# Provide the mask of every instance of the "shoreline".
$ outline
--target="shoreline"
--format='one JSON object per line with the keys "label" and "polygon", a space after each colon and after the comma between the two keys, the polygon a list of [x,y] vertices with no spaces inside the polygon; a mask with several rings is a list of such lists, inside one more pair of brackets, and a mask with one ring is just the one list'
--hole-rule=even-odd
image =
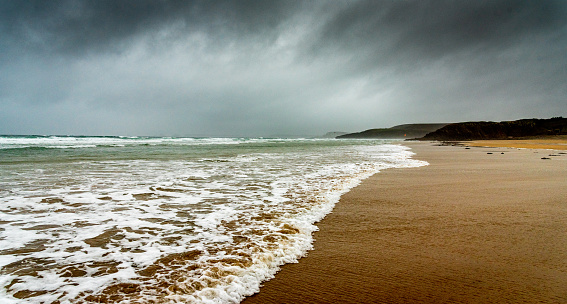
{"label": "shoreline", "polygon": [[567,228],[564,222],[567,215],[567,155],[556,155],[545,161],[541,157],[549,155],[550,150],[532,150],[505,148],[467,148],[460,146],[439,146],[426,142],[404,142],[415,154],[414,159],[429,161],[429,166],[414,168],[387,169],[365,180],[362,184],[343,195],[333,211],[317,224],[320,230],[314,234],[314,249],[297,263],[284,265],[273,279],[264,283],[259,294],[246,298],[242,303],[449,303],[492,303],[496,302],[551,303],[567,302]]}

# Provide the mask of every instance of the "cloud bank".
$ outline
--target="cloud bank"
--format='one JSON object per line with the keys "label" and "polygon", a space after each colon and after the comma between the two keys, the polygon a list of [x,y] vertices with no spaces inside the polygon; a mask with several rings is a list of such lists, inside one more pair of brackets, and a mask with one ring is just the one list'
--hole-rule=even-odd
{"label": "cloud bank", "polygon": [[474,120],[506,120],[567,115],[567,3],[562,1],[189,1],[0,1],[0,134],[160,135],[177,136],[243,136],[314,135],[337,130],[353,131],[413,122],[450,122]]}

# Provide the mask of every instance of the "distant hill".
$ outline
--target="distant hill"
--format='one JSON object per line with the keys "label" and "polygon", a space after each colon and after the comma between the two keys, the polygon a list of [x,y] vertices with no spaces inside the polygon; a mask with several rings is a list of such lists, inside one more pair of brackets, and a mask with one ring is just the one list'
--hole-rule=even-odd
{"label": "distant hill", "polygon": [[370,129],[368,130],[356,133],[351,133],[335,137],[340,139],[359,138],[369,138],[392,139],[417,138],[422,137],[429,133],[434,131],[447,125],[447,123],[427,124],[407,124],[399,125],[389,128]]}
{"label": "distant hill", "polygon": [[460,141],[475,140],[512,139],[552,135],[563,135],[567,134],[567,118],[557,117],[547,119],[523,119],[514,121],[492,122],[487,122],[483,121],[477,122],[466,122],[450,124],[423,136],[420,140]]}
{"label": "distant hill", "polygon": [[349,133],[347,132],[341,132],[337,131],[335,132],[328,132],[324,135],[316,137],[319,138],[335,138],[342,135],[347,134]]}

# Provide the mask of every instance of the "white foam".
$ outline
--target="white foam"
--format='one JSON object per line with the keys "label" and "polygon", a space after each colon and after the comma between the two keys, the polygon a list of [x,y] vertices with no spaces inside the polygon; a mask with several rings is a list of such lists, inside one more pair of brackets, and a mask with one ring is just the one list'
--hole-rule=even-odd
{"label": "white foam", "polygon": [[27,148],[33,147],[38,148],[61,148],[65,149],[92,148],[100,146],[120,147],[138,145],[235,145],[249,143],[278,142],[292,141],[287,139],[229,138],[201,138],[181,137],[177,138],[171,137],[127,137],[123,136],[115,137],[84,137],[62,136],[31,136],[27,137],[9,136],[0,136],[0,149]]}
{"label": "white foam", "polygon": [[[296,261],[312,248],[312,232],[318,229],[314,224],[329,213],[343,194],[369,176],[385,168],[421,166],[427,163],[410,159],[412,153],[401,145],[377,145],[372,142],[334,143],[312,140],[230,139],[179,139],[101,138],[77,139],[47,137],[37,140],[66,145],[73,139],[77,147],[90,140],[96,146],[113,141],[185,142],[214,145],[235,143],[256,145],[265,143],[284,145],[286,153],[278,149],[257,147],[244,154],[226,147],[221,157],[207,154],[197,158],[188,150],[192,158],[148,159],[149,155],[161,150],[151,150],[138,158],[119,160],[96,159],[91,161],[60,162],[6,166],[0,173],[0,221],[5,221],[0,227],[0,250],[7,252],[36,246],[36,251],[0,255],[0,265],[8,269],[0,277],[0,285],[7,286],[15,277],[22,281],[11,286],[8,293],[0,296],[10,301],[15,300],[10,296],[20,290],[49,291],[45,294],[18,301],[22,303],[50,302],[58,298],[61,303],[74,302],[81,292],[99,292],[106,286],[119,282],[136,283],[149,290],[160,278],[140,281],[137,272],[162,257],[172,254],[193,251],[201,252],[192,263],[199,267],[184,274],[185,281],[177,282],[182,287],[197,282],[211,286],[191,292],[167,295],[146,293],[146,299],[166,302],[235,303],[258,291],[261,282],[272,278],[282,264]],[[36,276],[17,275],[18,268],[10,264],[24,259],[40,270]],[[71,266],[84,270],[86,274],[73,277],[63,276],[65,269]],[[248,256],[252,264],[246,266],[221,262],[225,259],[238,259]],[[102,266],[93,266],[93,262],[110,263],[112,271],[101,275]],[[297,149],[286,146],[289,142],[306,144]],[[106,233],[106,241],[93,240]],[[120,149],[128,149],[128,144],[124,144]]]}

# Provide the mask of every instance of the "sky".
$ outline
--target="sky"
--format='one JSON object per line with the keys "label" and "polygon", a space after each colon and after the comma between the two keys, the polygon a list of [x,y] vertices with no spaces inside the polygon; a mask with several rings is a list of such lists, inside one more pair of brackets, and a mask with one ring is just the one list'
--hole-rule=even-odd
{"label": "sky", "polygon": [[319,135],[331,131],[353,132],[408,123],[440,123],[467,121],[496,121],[567,116],[567,1],[532,0],[446,1],[442,0],[294,1],[259,1],[79,0],[0,0],[0,134],[195,136],[293,136]]}

